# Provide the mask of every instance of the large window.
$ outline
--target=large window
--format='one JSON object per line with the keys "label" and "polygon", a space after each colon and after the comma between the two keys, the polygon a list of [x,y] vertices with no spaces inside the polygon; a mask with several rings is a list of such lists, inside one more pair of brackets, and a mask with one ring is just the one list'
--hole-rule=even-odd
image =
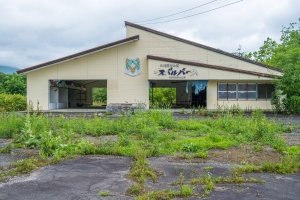
{"label": "large window", "polygon": [[223,100],[247,100],[266,99],[270,99],[275,89],[274,85],[272,84],[266,84],[246,83],[219,83],[218,86],[218,99]]}
{"label": "large window", "polygon": [[275,86],[272,84],[259,84],[257,85],[258,89],[258,99],[271,99],[273,94],[275,90]]}

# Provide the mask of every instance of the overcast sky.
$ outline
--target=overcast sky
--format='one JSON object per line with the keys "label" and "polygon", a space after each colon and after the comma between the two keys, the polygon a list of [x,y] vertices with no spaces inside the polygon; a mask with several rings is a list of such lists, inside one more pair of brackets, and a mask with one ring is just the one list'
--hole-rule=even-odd
{"label": "overcast sky", "polygon": [[[212,1],[212,0],[132,0],[0,0],[0,65],[16,66],[22,68],[37,64],[67,55],[116,40],[124,38],[125,34],[124,21],[138,22],[179,12]],[[210,12],[181,20],[165,23],[144,25],[152,28],[230,52],[235,52],[240,44],[243,51],[253,51],[258,49],[267,37],[278,40],[282,26],[288,26],[290,22],[297,22],[300,15],[300,0],[245,0],[239,3]],[[210,4],[169,18],[165,18],[157,21],[167,20],[203,12],[238,0],[217,0]]]}

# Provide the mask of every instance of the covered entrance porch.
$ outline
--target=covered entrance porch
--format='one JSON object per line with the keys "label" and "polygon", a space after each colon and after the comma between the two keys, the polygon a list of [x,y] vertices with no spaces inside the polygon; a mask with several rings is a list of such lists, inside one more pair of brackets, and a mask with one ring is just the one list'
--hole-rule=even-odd
{"label": "covered entrance porch", "polygon": [[165,106],[159,103],[164,103],[166,107],[177,108],[190,108],[201,107],[206,108],[207,104],[207,80],[149,80],[150,87],[149,96],[150,106],[154,107],[157,106]]}
{"label": "covered entrance porch", "polygon": [[[65,110],[70,110],[78,112],[83,111],[87,112],[87,109],[91,110],[100,109],[106,109],[106,100],[107,80],[49,80],[49,110],[53,111],[57,111],[61,112],[62,110],[67,111]],[[102,95],[101,102],[96,96]]]}

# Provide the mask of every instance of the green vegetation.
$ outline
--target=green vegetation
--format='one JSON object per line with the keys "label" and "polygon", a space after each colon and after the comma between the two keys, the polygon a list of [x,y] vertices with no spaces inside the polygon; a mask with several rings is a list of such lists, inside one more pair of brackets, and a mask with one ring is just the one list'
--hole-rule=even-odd
{"label": "green vegetation", "polygon": [[[134,156],[139,149],[145,149],[146,156],[173,155],[191,156],[197,158],[206,158],[208,150],[216,148],[221,149],[225,149],[242,144],[269,145],[278,151],[283,154],[288,151],[287,146],[279,134],[283,132],[288,132],[289,128],[269,120],[259,111],[254,112],[251,117],[246,117],[241,114],[235,115],[227,113],[215,118],[176,120],[173,118],[172,113],[167,111],[152,110],[145,112],[139,112],[135,114],[114,119],[103,118],[95,117],[90,119],[82,118],[49,117],[41,115],[33,115],[25,117],[21,115],[13,114],[0,114],[0,137],[5,138],[14,138],[14,142],[29,148],[35,148],[40,150],[40,154],[44,156],[50,156],[63,157],[67,155],[98,154],[103,154],[129,156]],[[85,139],[85,135],[91,135],[97,137],[104,135],[118,135],[118,142],[100,142],[99,146],[92,144]]]}
{"label": "green vegetation", "polygon": [[278,81],[277,86],[277,90],[273,98],[273,102],[277,111],[286,111],[292,113],[300,113],[300,68],[300,28],[299,19],[298,23],[291,23],[288,27],[284,27],[281,32],[282,33],[279,44],[274,39],[268,38],[264,41],[264,44],[260,47],[258,51],[246,54],[244,56],[257,61],[282,68],[284,74],[282,78]]}
{"label": "green vegetation", "polygon": [[[280,134],[284,132],[289,132],[290,128],[277,122],[268,120],[259,109],[246,117],[241,111],[233,113],[229,112],[222,112],[214,115],[210,118],[175,120],[171,112],[166,110],[150,110],[145,112],[140,111],[127,116],[112,119],[96,116],[91,118],[77,117],[66,118],[66,117],[45,116],[41,114],[26,115],[11,113],[0,113],[0,138],[12,138],[13,142],[9,147],[0,150],[0,152],[7,152],[16,147],[38,149],[41,158],[33,158],[18,162],[15,166],[1,170],[1,180],[5,180],[9,177],[29,172],[37,168],[71,156],[96,154],[130,156],[134,161],[128,177],[134,182],[127,191],[128,195],[134,196],[138,199],[167,199],[196,196],[194,186],[202,185],[204,193],[200,196],[208,196],[214,189],[216,184],[225,183],[259,182],[256,180],[242,177],[241,173],[255,172],[290,173],[300,171],[300,148],[296,146],[288,146],[282,138]],[[183,176],[179,177],[176,190],[168,190],[150,191],[146,186],[146,180],[156,181],[161,173],[150,167],[146,157],[165,155],[177,156],[182,158],[205,159],[209,156],[209,149],[226,149],[247,144],[260,152],[264,146],[271,147],[281,154],[282,160],[277,163],[263,163],[259,165],[248,164],[235,168],[233,177],[214,177],[207,172],[213,167],[205,167],[206,176],[185,182]],[[106,135],[115,135],[116,141],[101,139]],[[89,138],[93,138],[94,142]]]}
{"label": "green vegetation", "polygon": [[169,108],[176,104],[176,88],[151,88],[150,93],[150,103],[152,108]]}
{"label": "green vegetation", "polygon": [[26,159],[18,161],[10,166],[9,168],[0,169],[0,182],[4,181],[11,177],[20,175],[31,172],[32,171],[41,167],[51,164],[57,163],[60,160],[54,159],[50,159],[32,158],[28,158],[30,159]]}
{"label": "green vegetation", "polygon": [[27,105],[26,101],[26,97],[19,94],[1,94],[0,92],[0,112],[7,111],[22,111],[26,110]]}
{"label": "green vegetation", "polygon": [[8,114],[3,112],[0,112],[0,138],[9,138],[16,137],[19,135],[20,135],[22,127],[24,126],[24,122],[25,118],[24,116],[13,113]]}
{"label": "green vegetation", "polygon": [[146,152],[142,150],[138,150],[135,155],[134,158],[134,163],[130,171],[129,176],[135,183],[127,190],[127,194],[136,196],[141,195],[146,192],[145,184],[145,180],[150,179],[154,182],[157,180],[158,172],[154,171],[149,165],[146,158]]}
{"label": "green vegetation", "polygon": [[106,105],[107,101],[107,88],[93,88],[92,92],[93,94],[93,105]]}
{"label": "green vegetation", "polygon": [[251,183],[261,183],[263,182],[254,178],[247,178],[243,177],[236,173],[233,173],[233,175],[228,177],[218,176],[219,177],[214,177],[208,172],[204,177],[198,178],[194,178],[190,180],[190,184],[193,185],[203,185],[203,194],[200,196],[206,197],[210,195],[210,193],[214,191],[216,184],[232,184]]}
{"label": "green vegetation", "polygon": [[12,94],[16,94],[25,95],[26,93],[26,79],[23,75],[13,74],[5,74],[0,72],[0,93]]}
{"label": "green vegetation", "polygon": [[1,72],[0,73],[0,113],[6,111],[6,112],[15,111],[21,111],[26,110],[27,105],[26,101],[26,97],[24,96],[26,93],[26,80],[24,76],[16,74],[5,74]]}
{"label": "green vegetation", "polygon": [[257,165],[249,164],[242,166],[236,167],[235,169],[236,173],[241,174],[243,173],[260,172],[279,173],[280,174],[295,173],[299,171],[300,167],[300,154],[298,151],[298,154],[284,157],[282,161],[278,163],[269,163],[267,162],[261,165]]}
{"label": "green vegetation", "polygon": [[104,197],[110,196],[110,192],[108,191],[100,191],[99,190],[98,195]]}
{"label": "green vegetation", "polygon": [[178,186],[179,184],[179,189],[177,190],[169,190],[171,189],[165,190],[160,190],[148,192],[145,192],[141,194],[138,196],[137,197],[138,200],[149,200],[147,199],[156,200],[167,200],[175,198],[187,198],[192,196],[193,194],[193,189],[190,185],[186,184],[184,184],[184,178],[182,174],[183,173],[181,173],[177,182]]}

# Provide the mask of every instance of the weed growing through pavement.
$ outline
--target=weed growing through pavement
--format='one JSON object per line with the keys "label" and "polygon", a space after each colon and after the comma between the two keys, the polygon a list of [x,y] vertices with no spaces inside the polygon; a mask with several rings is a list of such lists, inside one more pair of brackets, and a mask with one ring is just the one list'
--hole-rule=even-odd
{"label": "weed growing through pavement", "polygon": [[54,164],[60,161],[60,159],[49,159],[33,158],[29,158],[27,159],[21,160],[14,163],[7,168],[0,169],[0,182],[5,181],[12,177],[28,173],[34,170],[39,168],[50,164]]}
{"label": "weed growing through pavement", "polygon": [[99,191],[98,194],[99,196],[106,197],[111,195],[109,191],[105,190],[103,191]]}

